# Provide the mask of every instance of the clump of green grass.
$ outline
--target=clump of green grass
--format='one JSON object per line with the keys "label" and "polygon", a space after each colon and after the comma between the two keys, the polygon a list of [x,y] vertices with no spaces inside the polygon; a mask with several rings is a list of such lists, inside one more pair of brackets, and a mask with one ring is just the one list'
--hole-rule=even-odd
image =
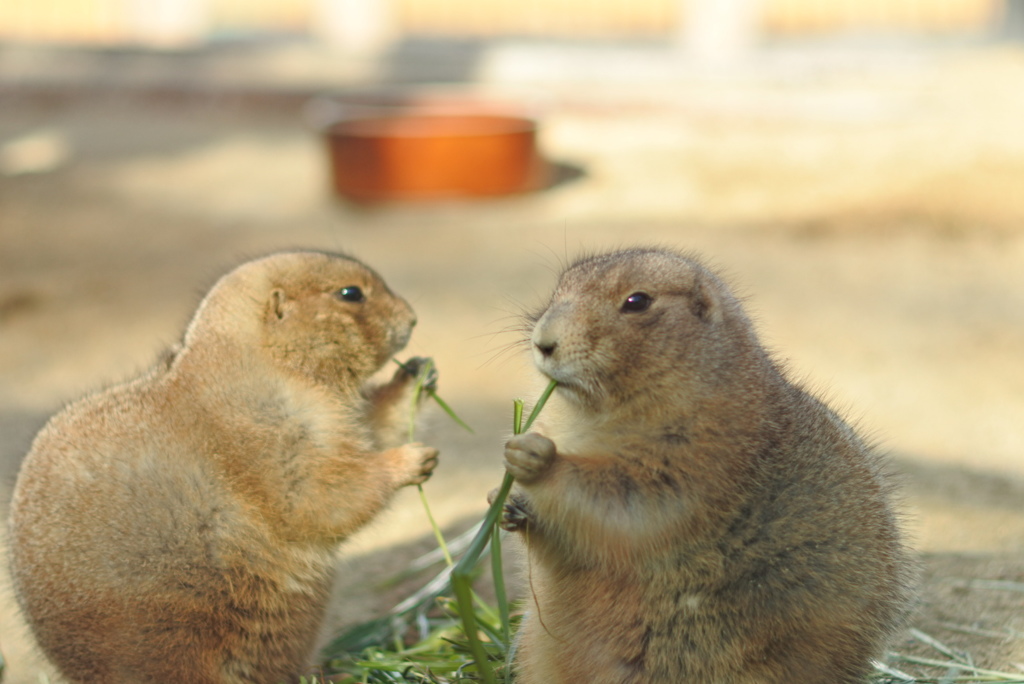
{"label": "clump of green grass", "polygon": [[[500,519],[505,501],[514,479],[506,473],[497,494],[481,522],[459,538],[446,542],[432,515],[422,486],[419,492],[441,554],[427,554],[431,561],[445,560],[446,566],[418,591],[397,605],[385,616],[355,626],[328,644],[323,652],[326,658],[325,670],[334,682],[375,684],[379,682],[410,682],[436,684],[479,681],[491,684],[511,681],[509,666],[518,619],[508,601],[503,576]],[[413,435],[419,392],[426,391],[453,420],[466,429],[472,431],[438,395],[424,384],[431,371],[429,363],[419,369],[410,419],[410,441]],[[513,433],[518,434],[529,429],[557,385],[552,381],[535,404],[528,418],[523,423],[524,401],[513,402]],[[474,591],[473,584],[484,571],[483,556],[489,554],[491,577],[497,604],[492,606]],[[428,566],[429,560],[418,563]]]}

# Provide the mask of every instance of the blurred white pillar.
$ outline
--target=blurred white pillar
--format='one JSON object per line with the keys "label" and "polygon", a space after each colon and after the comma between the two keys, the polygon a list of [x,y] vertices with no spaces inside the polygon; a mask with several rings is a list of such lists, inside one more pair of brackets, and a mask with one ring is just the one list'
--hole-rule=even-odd
{"label": "blurred white pillar", "polygon": [[396,39],[399,32],[391,0],[315,0],[312,9],[310,32],[328,45],[348,52],[374,54],[387,49]]}
{"label": "blurred white pillar", "polygon": [[678,47],[696,61],[713,66],[729,65],[743,60],[755,48],[760,32],[760,0],[678,0],[680,4],[680,17],[682,24],[677,31]]}
{"label": "blurred white pillar", "polygon": [[123,0],[124,33],[128,39],[159,47],[175,47],[199,43],[205,40],[209,27],[209,0]]}

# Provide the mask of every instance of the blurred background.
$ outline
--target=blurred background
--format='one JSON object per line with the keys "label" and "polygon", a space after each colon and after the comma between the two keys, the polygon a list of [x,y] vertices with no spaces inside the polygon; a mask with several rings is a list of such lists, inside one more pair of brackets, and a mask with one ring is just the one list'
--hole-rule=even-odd
{"label": "blurred background", "polygon": [[[513,397],[533,397],[539,387],[516,329],[521,312],[541,306],[561,266],[583,252],[652,243],[700,253],[741,291],[766,341],[797,379],[823,394],[887,452],[903,479],[908,530],[924,561],[925,585],[917,625],[992,667],[1015,670],[1024,659],[1024,3],[1020,0],[721,0],[93,0],[2,0],[0,12],[0,502],[5,506],[21,458],[46,418],[68,401],[136,373],[177,337],[202,294],[220,274],[246,258],[293,246],[349,251],[374,266],[417,310],[421,322],[408,353],[434,356],[441,372],[440,393],[476,430],[471,436],[436,414],[421,436],[442,448],[444,461],[426,489],[441,523],[452,534],[480,519],[486,492],[498,484]],[[463,152],[456,145],[433,157],[405,157],[359,128],[333,151],[326,133],[351,120],[381,120],[466,113],[511,119],[482,135],[513,146],[508,157],[472,157],[455,187],[387,193],[387,185],[415,169],[436,181]],[[432,544],[419,500],[403,494],[389,513],[349,544],[332,626],[363,620],[395,600],[366,579],[394,571]],[[6,595],[0,603],[0,649],[8,662],[6,682],[36,682],[46,672]],[[345,164],[357,180],[379,180],[370,195],[338,180]],[[521,175],[483,187],[476,181],[514,167]],[[482,136],[448,130],[441,138]]]}
{"label": "blurred background", "polygon": [[498,0],[477,3],[470,0],[175,0],[49,0],[45,2],[11,0],[0,13],[0,31],[6,40],[94,45],[132,44],[168,47],[261,36],[317,37],[347,48],[378,48],[389,41],[419,34],[482,39],[527,36],[542,38],[671,40],[687,34],[699,42],[722,44],[721,35],[707,35],[711,14],[719,24],[742,24],[748,34],[775,39],[863,33],[875,33],[961,36],[990,34],[998,24],[1009,26],[1019,21],[1020,4],[1012,0],[909,0],[902,3],[792,0],[729,0],[719,3],[702,3],[696,0],[555,0],[551,2]]}

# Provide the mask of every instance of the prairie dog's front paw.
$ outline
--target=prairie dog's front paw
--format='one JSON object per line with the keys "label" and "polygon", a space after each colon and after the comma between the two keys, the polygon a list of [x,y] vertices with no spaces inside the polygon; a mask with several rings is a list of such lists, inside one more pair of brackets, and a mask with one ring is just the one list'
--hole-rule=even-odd
{"label": "prairie dog's front paw", "polygon": [[519,482],[528,483],[535,480],[544,474],[550,467],[554,461],[556,454],[555,444],[549,439],[537,433],[532,432],[513,436],[506,445],[504,454],[506,470]]}
{"label": "prairie dog's front paw", "polygon": [[[530,521],[530,515],[525,498],[520,493],[510,492],[503,504],[501,517],[498,522],[499,526],[503,529],[510,532],[516,532],[524,530]],[[499,489],[492,489],[487,496],[488,505],[493,505],[494,501],[499,493]]]}
{"label": "prairie dog's front paw", "polygon": [[505,530],[511,532],[515,532],[522,531],[526,529],[531,520],[530,512],[525,499],[515,494],[511,494],[504,504],[501,518],[499,522],[500,527]]}
{"label": "prairie dog's front paw", "polygon": [[426,446],[420,443],[410,443],[399,447],[404,455],[407,467],[407,476],[403,484],[407,485],[420,484],[426,481],[431,475],[438,463],[439,451],[435,448]]}
{"label": "prairie dog's front paw", "polygon": [[411,382],[423,375],[422,387],[425,392],[432,392],[437,390],[438,377],[439,375],[436,366],[431,358],[423,357],[412,357],[401,363],[399,369],[396,373],[395,381],[400,381]]}

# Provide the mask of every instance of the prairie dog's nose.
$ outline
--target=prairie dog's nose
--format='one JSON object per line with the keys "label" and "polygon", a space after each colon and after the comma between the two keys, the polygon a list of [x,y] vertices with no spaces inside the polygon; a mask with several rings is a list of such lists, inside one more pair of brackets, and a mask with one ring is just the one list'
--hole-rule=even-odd
{"label": "prairie dog's nose", "polygon": [[537,322],[534,328],[531,341],[536,352],[543,358],[551,358],[557,350],[564,311],[564,305],[551,307]]}
{"label": "prairie dog's nose", "polygon": [[552,357],[557,347],[557,341],[535,336],[533,342],[534,346],[540,354],[546,358]]}

